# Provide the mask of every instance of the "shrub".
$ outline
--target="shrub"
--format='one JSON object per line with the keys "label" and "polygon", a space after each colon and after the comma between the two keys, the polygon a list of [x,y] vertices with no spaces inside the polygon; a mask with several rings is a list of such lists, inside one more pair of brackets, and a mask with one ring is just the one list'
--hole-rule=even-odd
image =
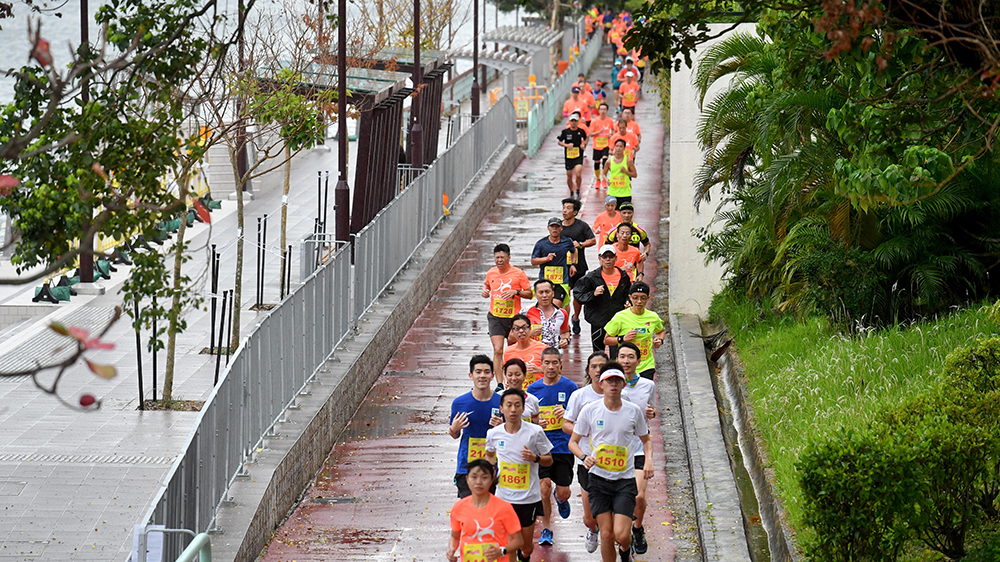
{"label": "shrub", "polygon": [[877,438],[873,435],[841,431],[825,442],[808,446],[797,464],[802,489],[805,521],[815,530],[815,538],[804,547],[811,558],[830,562],[892,562],[897,560],[904,544],[912,534],[908,520],[918,504],[919,472],[905,444]]}
{"label": "shrub", "polygon": [[996,337],[978,339],[973,345],[956,349],[946,358],[944,367],[945,375],[956,387],[965,388],[979,392],[991,392],[1000,390],[1000,338]]}

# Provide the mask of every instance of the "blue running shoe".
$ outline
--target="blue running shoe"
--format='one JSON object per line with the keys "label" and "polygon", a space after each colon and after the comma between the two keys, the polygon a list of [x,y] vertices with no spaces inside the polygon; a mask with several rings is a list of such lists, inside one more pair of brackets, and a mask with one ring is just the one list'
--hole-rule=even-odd
{"label": "blue running shoe", "polygon": [[569,518],[571,511],[571,507],[568,500],[564,501],[557,501],[559,516],[564,519]]}
{"label": "blue running shoe", "polygon": [[549,546],[553,545],[553,534],[551,530],[546,528],[542,530],[538,543],[541,546]]}

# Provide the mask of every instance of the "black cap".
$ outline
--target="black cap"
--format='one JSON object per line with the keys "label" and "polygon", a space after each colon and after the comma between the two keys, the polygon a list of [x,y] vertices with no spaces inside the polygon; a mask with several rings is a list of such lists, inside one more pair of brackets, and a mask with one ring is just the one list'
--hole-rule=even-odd
{"label": "black cap", "polygon": [[631,284],[630,293],[641,293],[646,295],[650,295],[650,288],[648,284],[642,281],[638,281]]}
{"label": "black cap", "polygon": [[632,203],[630,202],[624,202],[618,205],[618,210],[628,209],[629,210],[633,210],[634,212],[634,207]]}
{"label": "black cap", "polygon": [[563,226],[563,222],[561,218],[551,217],[553,218],[548,219],[548,223],[547,226],[558,226],[562,227]]}

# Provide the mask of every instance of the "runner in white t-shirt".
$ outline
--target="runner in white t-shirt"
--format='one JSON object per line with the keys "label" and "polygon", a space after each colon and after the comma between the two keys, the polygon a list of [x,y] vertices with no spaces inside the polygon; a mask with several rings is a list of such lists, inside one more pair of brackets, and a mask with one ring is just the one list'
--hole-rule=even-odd
{"label": "runner in white t-shirt", "polygon": [[[527,367],[524,361],[520,358],[514,357],[505,362],[503,366],[503,372],[505,388],[513,388],[522,389],[527,371]],[[538,425],[540,411],[538,398],[529,393],[525,392],[524,410],[522,416],[522,420],[528,422]]]}
{"label": "runner in white t-shirt", "polygon": [[[563,419],[563,432],[572,435],[577,418],[583,407],[591,402],[603,399],[603,391],[599,382],[600,370],[608,360],[607,355],[600,350],[591,354],[588,358],[585,376],[585,385],[571,395]],[[586,550],[590,553],[595,552],[598,546],[599,537],[597,523],[590,511],[588,496],[588,478],[589,474],[582,461],[576,458],[577,477],[581,486],[584,514],[583,521],[587,529],[585,540]],[[590,455],[589,441],[585,440],[581,442],[581,447],[586,454]]]}
{"label": "runner in white t-shirt", "polygon": [[[631,342],[623,342],[619,347],[617,361],[622,365],[624,374],[628,380],[623,392],[629,401],[643,409],[647,419],[655,418],[655,383],[651,380],[640,376],[636,371],[639,362],[640,354],[638,346]],[[645,457],[640,439],[636,437],[630,447],[634,456],[635,476],[637,488],[636,504],[632,526],[632,546],[634,554],[646,554],[648,547],[643,526],[643,521],[646,508],[646,494],[647,482],[644,475]]]}
{"label": "runner in white t-shirt", "polygon": [[508,552],[509,562],[528,561],[532,553],[535,521],[544,514],[537,466],[550,466],[553,461],[551,454],[552,446],[541,427],[535,424],[523,422],[525,394],[518,386],[505,390],[501,397],[501,411],[506,422],[489,430],[486,439],[486,459],[498,467],[497,497],[508,502],[512,505],[521,525],[522,545],[518,553]]}
{"label": "runner in white t-shirt", "polygon": [[[622,390],[626,384],[625,375],[619,363],[609,362],[603,366],[600,380],[603,391],[603,399],[586,405],[578,417],[569,445],[570,451],[583,461],[589,472],[589,500],[591,511],[597,520],[601,535],[601,552],[603,562],[615,562],[615,542],[619,545],[619,555],[622,562],[631,562],[631,520],[635,509],[637,490],[635,479],[634,454],[630,446],[637,436],[642,442],[644,454],[652,459],[652,444],[643,410],[634,404],[622,400]],[[589,455],[585,454],[579,443],[583,437],[589,438],[593,452]],[[644,469],[644,475],[648,480],[654,476],[653,463],[647,463]]]}

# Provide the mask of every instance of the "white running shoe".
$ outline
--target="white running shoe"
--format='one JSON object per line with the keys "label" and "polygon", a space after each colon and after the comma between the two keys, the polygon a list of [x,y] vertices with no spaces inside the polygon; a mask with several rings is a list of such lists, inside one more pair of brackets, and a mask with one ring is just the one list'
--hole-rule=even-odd
{"label": "white running shoe", "polygon": [[588,553],[593,553],[597,550],[599,543],[599,533],[591,530],[588,527],[585,539],[585,543],[586,549]]}

